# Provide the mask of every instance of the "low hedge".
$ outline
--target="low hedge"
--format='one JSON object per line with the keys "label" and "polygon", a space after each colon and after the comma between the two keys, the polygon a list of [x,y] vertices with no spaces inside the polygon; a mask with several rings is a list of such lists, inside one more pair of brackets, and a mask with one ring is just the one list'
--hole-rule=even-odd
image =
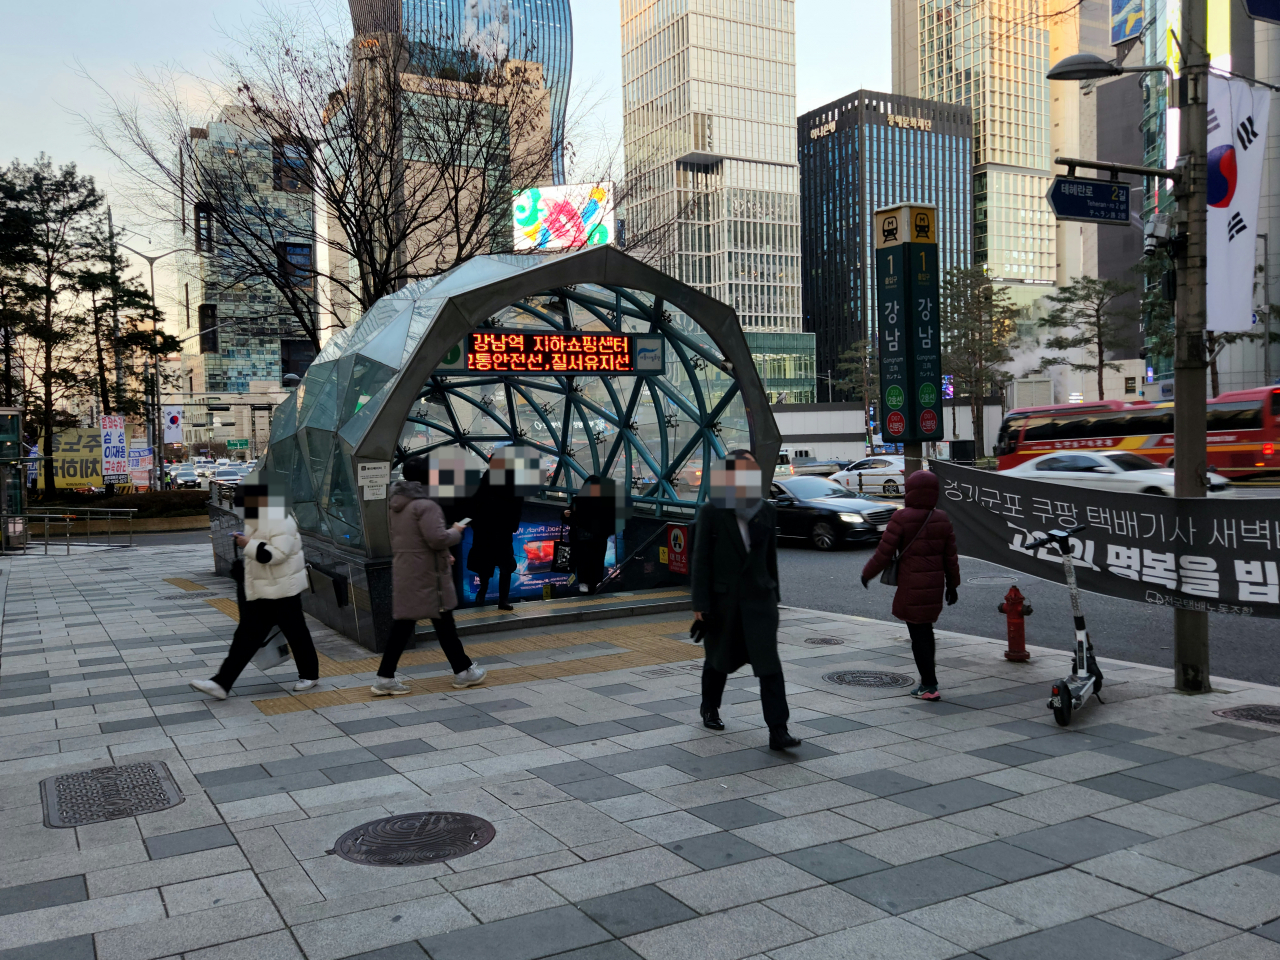
{"label": "low hedge", "polygon": [[123,494],[110,496],[105,493],[89,495],[60,490],[52,499],[46,500],[38,496],[29,497],[28,506],[32,512],[44,512],[61,508],[76,509],[94,508],[135,509],[134,518],[142,519],[207,515],[210,492],[206,490],[171,490]]}

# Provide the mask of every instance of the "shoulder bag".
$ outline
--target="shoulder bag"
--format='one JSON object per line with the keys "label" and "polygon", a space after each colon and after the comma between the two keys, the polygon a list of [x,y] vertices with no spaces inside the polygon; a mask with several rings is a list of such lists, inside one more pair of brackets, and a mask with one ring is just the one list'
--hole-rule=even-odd
{"label": "shoulder bag", "polygon": [[898,582],[898,571],[900,561],[910,547],[926,526],[935,509],[930,509],[921,525],[908,543],[896,552],[893,558],[883,571],[880,578],[881,584],[896,586]]}

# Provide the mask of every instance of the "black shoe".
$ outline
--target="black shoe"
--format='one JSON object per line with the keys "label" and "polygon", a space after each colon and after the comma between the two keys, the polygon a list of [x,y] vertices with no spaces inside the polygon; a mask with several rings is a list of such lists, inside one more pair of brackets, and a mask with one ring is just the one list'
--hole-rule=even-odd
{"label": "black shoe", "polygon": [[777,728],[771,728],[770,735],[769,748],[773,750],[786,750],[801,745],[802,741],[789,734],[785,725]]}
{"label": "black shoe", "polygon": [[717,731],[724,731],[725,725],[719,716],[717,710],[700,710],[704,727]]}
{"label": "black shoe", "polygon": [[504,611],[513,611],[514,607],[510,604],[498,603],[498,609]]}

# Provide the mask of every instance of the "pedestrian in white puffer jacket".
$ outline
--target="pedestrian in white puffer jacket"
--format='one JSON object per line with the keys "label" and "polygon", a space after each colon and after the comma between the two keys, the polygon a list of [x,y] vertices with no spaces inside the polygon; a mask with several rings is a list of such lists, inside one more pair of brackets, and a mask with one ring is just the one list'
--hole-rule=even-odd
{"label": "pedestrian in white puffer jacket", "polygon": [[217,674],[211,680],[192,680],[190,686],[219,700],[226,699],[236,679],[261,647],[274,627],[278,626],[288,643],[300,676],[293,688],[298,693],[314,688],[318,681],[319,668],[318,659],[302,610],[301,593],[309,587],[302,544],[295,520],[287,513],[282,496],[270,494],[266,485],[247,485],[242,488],[245,517],[244,531],[234,535],[235,544],[244,550],[244,601],[240,607],[240,619],[227,656]]}

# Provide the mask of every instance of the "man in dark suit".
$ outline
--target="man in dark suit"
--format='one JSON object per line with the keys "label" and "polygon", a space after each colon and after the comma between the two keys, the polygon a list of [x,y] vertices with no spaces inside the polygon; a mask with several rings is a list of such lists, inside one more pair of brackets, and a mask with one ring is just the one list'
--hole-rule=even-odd
{"label": "man in dark suit", "polygon": [[763,713],[770,732],[770,748],[781,750],[801,744],[787,730],[789,711],[785,696],[785,685],[777,647],[779,589],[775,508],[762,499],[762,477],[759,465],[749,450],[732,450],[722,467],[712,469],[712,498],[699,509],[695,528],[691,594],[696,619],[703,623],[706,655],[703,668],[701,717],[707,729],[724,730],[718,711],[728,675],[749,662],[759,682]]}

